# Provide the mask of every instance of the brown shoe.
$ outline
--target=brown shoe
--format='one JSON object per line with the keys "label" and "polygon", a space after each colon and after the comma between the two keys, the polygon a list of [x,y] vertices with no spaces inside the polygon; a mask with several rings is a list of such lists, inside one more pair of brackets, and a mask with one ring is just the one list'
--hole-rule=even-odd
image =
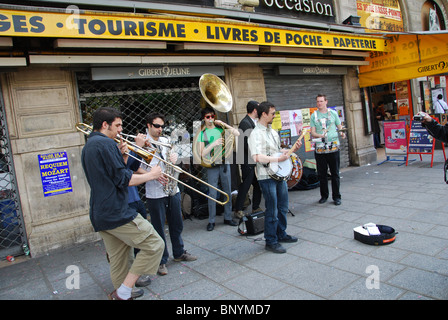
{"label": "brown shoe", "polygon": [[166,264],[161,264],[161,266],[160,264],[157,272],[159,275],[163,276],[168,274],[168,270],[167,269]]}
{"label": "brown shoe", "polygon": [[180,257],[176,258],[174,258],[174,261],[178,262],[183,261],[194,261],[198,259],[196,258],[198,257],[194,256],[186,251],[184,251],[184,252]]}
{"label": "brown shoe", "polygon": [[[108,295],[109,300],[126,300],[124,299],[120,298],[117,293],[116,291],[118,290],[114,290],[113,292]],[[133,300],[132,296],[131,298],[127,299],[128,300]]]}
{"label": "brown shoe", "polygon": [[246,214],[241,210],[238,210],[237,212],[236,210],[234,214],[235,218],[240,219]]}

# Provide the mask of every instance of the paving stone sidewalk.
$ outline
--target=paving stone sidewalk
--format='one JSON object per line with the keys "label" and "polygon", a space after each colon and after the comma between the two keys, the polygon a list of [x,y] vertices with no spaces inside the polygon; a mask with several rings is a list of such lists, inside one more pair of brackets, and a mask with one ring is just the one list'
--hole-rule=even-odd
{"label": "paving stone sidewalk", "polygon": [[[286,244],[287,254],[275,254],[265,250],[263,235],[240,236],[235,228],[221,223],[222,217],[218,217],[215,231],[206,231],[207,220],[185,220],[183,235],[186,249],[200,258],[193,262],[174,262],[171,258],[167,265],[169,272],[166,276],[153,276],[151,285],[144,288],[145,294],[140,300],[293,300],[297,299],[328,300],[350,299],[361,300],[448,300],[448,186],[443,180],[443,153],[436,149],[434,165],[430,168],[430,156],[426,154],[421,162],[418,156],[410,157],[415,160],[407,166],[394,161],[344,169],[341,174],[342,205],[336,207],[331,201],[318,205],[319,189],[289,192],[290,202],[289,207],[294,216],[288,215],[288,233],[299,238],[298,243]],[[55,251],[37,258],[20,257],[13,263],[2,261],[0,265],[0,300],[21,299],[104,300],[112,289],[103,243],[98,241]],[[391,226],[398,231],[395,243],[383,246],[370,246],[353,239],[353,228],[369,222]],[[79,289],[74,288],[77,284],[73,277],[79,270]]]}

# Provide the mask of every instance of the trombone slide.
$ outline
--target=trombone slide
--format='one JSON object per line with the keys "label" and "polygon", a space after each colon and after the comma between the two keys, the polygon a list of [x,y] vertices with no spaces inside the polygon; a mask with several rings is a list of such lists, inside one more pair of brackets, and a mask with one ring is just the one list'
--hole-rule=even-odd
{"label": "trombone slide", "polygon": [[[183,173],[193,178],[211,188],[226,196],[225,201],[220,201],[206,194],[183,182],[176,178],[164,173],[169,179],[172,179],[198,193],[219,204],[224,205],[230,200],[228,194],[221,190],[203,181],[195,176],[175,165],[155,155],[155,149],[152,153],[136,145],[130,141],[124,138],[121,138],[128,144],[128,148],[133,151],[144,159],[144,161],[135,157],[128,152],[126,154],[132,157],[145,165],[150,167],[149,162],[154,158],[159,159],[157,160],[164,162],[168,166],[172,166],[176,172]],[[93,130],[92,126],[82,123],[78,123],[75,128],[86,135],[89,135]],[[116,138],[115,141],[120,142],[120,140]],[[147,157],[150,160],[146,160]]]}

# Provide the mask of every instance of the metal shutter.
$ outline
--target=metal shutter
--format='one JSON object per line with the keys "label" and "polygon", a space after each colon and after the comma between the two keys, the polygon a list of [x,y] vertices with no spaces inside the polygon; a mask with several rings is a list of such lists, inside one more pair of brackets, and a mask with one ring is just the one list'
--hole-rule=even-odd
{"label": "metal shutter", "polygon": [[[328,106],[344,106],[342,80],[342,76],[337,75],[333,76],[310,76],[288,75],[278,75],[274,69],[264,69],[264,76],[267,100],[275,105],[277,111],[311,108],[316,106],[315,101],[317,94],[326,94],[328,101]],[[341,168],[347,167],[349,164],[348,139],[341,139]],[[314,159],[314,152],[305,152],[303,147],[297,152],[303,163],[307,159]]]}

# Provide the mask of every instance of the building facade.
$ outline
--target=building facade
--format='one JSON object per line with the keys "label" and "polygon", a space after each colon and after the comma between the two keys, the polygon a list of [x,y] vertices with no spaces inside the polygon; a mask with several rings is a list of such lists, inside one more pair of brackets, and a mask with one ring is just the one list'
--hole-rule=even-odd
{"label": "building facade", "polygon": [[[232,109],[219,117],[235,127],[246,114],[245,106],[249,100],[272,101],[279,111],[278,126],[293,143],[298,134],[297,125],[305,127],[314,106],[317,93],[326,93],[330,106],[337,110],[348,130],[348,138],[342,144],[341,166],[362,165],[377,160],[372,135],[366,128],[370,120],[359,85],[358,72],[371,52],[385,52],[384,35],[371,33],[359,23],[360,11],[372,13],[365,23],[384,23],[374,4],[382,1],[234,0],[127,1],[62,1],[56,0],[4,1],[0,2],[0,66],[2,145],[1,209],[0,257],[22,254],[25,243],[34,257],[54,249],[97,239],[89,220],[89,187],[82,171],[80,157],[86,136],[75,128],[78,122],[90,124],[93,111],[102,106],[114,106],[125,113],[124,132],[134,134],[145,129],[144,116],[150,112],[163,112],[167,117],[168,126],[166,134],[178,143],[182,164],[191,165],[192,141],[200,119],[201,97],[198,81],[203,73],[212,73],[222,78],[230,89],[234,102]],[[401,19],[403,31],[423,31],[421,13],[429,1],[392,1],[398,8],[390,14]],[[440,24],[448,19],[446,1],[430,1],[438,6],[437,16]],[[313,158],[312,144],[299,151],[302,161]],[[418,102],[419,89],[412,94]],[[298,115],[300,120],[285,119]]]}

